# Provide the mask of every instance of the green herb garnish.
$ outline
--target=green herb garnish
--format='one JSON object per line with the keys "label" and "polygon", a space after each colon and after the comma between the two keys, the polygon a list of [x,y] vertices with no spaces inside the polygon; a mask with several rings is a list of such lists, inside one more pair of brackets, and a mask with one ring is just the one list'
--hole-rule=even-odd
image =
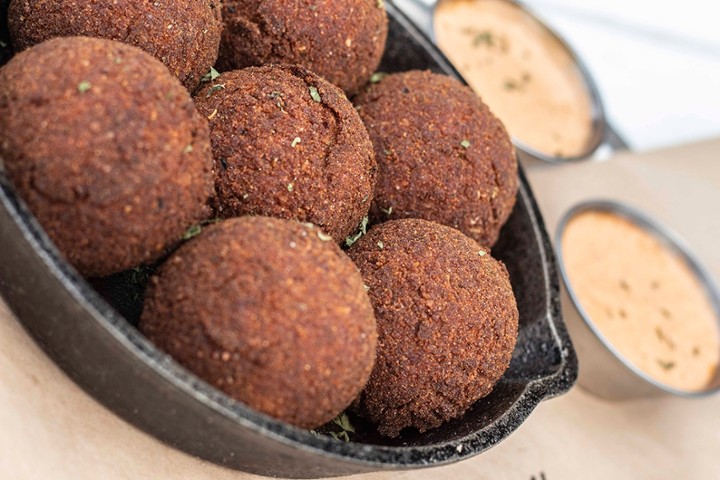
{"label": "green herb garnish", "polygon": [[470,141],[467,140],[463,140],[460,144],[464,149],[468,149],[471,145]]}
{"label": "green herb garnish", "polygon": [[389,75],[388,74],[383,72],[375,72],[370,78],[370,83],[373,84],[379,83],[382,79]]}
{"label": "green herb garnish", "polygon": [[187,154],[192,152],[193,150],[193,145],[191,144],[189,144],[184,148],[183,153],[183,154]]}
{"label": "green herb garnish", "polygon": [[199,224],[195,225],[194,225],[187,230],[184,234],[182,238],[182,239],[186,241],[191,239],[199,235],[202,231],[202,226]]}
{"label": "green herb garnish", "polygon": [[294,183],[291,183],[287,185],[287,190],[292,193],[294,189]]}
{"label": "green herb garnish", "polygon": [[79,93],[83,94],[90,90],[92,86],[90,82],[86,80],[81,82],[77,85],[77,89]]}
{"label": "green herb garnish", "polygon": [[381,211],[387,215],[388,216],[390,216],[392,214],[393,208],[391,205],[388,209],[382,209],[381,207]]}
{"label": "green herb garnish", "polygon": [[381,250],[384,249],[384,243],[381,241],[379,241],[378,240],[377,245]]}
{"label": "green herb garnish", "polygon": [[220,77],[221,75],[217,70],[212,67],[211,67],[210,71],[201,78],[201,82],[205,83],[213,81]]}
{"label": "green herb garnish", "polygon": [[384,8],[385,6],[384,0],[377,0],[377,7],[380,8]]}
{"label": "green herb garnish", "polygon": [[350,247],[360,239],[364,235],[367,233],[367,227],[369,219],[366,215],[361,222],[359,226],[359,231],[354,235],[348,236],[345,242],[346,246]]}
{"label": "green herb garnish", "polygon": [[338,433],[336,432],[330,432],[330,435],[335,439],[340,441],[349,442],[350,440],[348,433],[344,431]]}
{"label": "green herb garnish", "polygon": [[322,100],[317,88],[315,86],[311,86],[310,85],[309,90],[310,95],[315,102],[320,103]]}
{"label": "green herb garnish", "polygon": [[348,432],[355,433],[355,430],[351,423],[347,414],[342,412],[339,416],[333,419],[333,423],[339,426],[343,431]]}
{"label": "green herb garnish", "polygon": [[295,148],[300,142],[301,144],[301,138],[299,137],[297,137],[292,141],[291,146],[293,148]]}
{"label": "green herb garnish", "polygon": [[218,91],[224,89],[225,89],[225,84],[218,84],[211,87],[206,95],[206,98],[208,98]]}

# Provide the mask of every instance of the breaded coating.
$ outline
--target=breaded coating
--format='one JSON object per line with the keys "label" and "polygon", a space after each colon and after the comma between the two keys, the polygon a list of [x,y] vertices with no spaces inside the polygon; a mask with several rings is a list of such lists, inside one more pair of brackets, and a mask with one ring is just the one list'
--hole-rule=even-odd
{"label": "breaded coating", "polygon": [[221,4],[219,0],[145,1],[129,0],[13,0],[9,8],[8,21],[14,46],[18,52],[54,37],[83,36],[112,39],[135,46],[149,53],[164,63],[173,74],[191,91],[197,87],[202,76],[206,74],[217,60],[223,25],[221,15]]}
{"label": "breaded coating", "polygon": [[420,218],[437,222],[460,230],[483,245],[490,247],[495,243],[514,206],[519,183],[517,162],[514,148],[504,126],[469,88],[450,77],[429,72],[412,71],[388,76],[370,86],[356,98],[355,102],[373,143],[379,168],[375,199],[371,208],[371,217],[374,222],[403,218]]}
{"label": "breaded coating", "polygon": [[155,260],[179,241],[187,229],[209,216],[207,201],[213,195],[212,160],[207,122],[197,111],[188,92],[159,61],[139,49],[114,41],[81,37],[68,37],[50,40],[18,54],[0,70],[0,154],[9,178],[58,248],[83,275],[91,277],[104,276]]}
{"label": "breaded coating", "polygon": [[396,438],[404,428],[414,427],[423,432],[461,415],[477,400],[489,394],[509,365],[517,336],[519,315],[508,274],[503,264],[493,259],[488,251],[457,230],[424,220],[406,219],[387,222],[374,227],[347,252],[362,272],[375,313],[378,329],[378,350],[376,364],[369,381],[356,403],[358,413],[376,423],[381,434]]}
{"label": "breaded coating", "polygon": [[295,222],[264,217],[242,217],[212,226],[175,252],[152,279],[139,328],[148,338],[205,381],[239,401],[276,418],[304,428],[315,428],[333,419],[349,405],[366,383],[374,362],[377,336],[373,312],[360,275],[353,263],[320,229]]}
{"label": "breaded coating", "polygon": [[372,197],[377,169],[371,142],[357,112],[339,89],[306,69],[296,66],[265,66],[224,73],[212,83],[197,92],[195,98],[199,111],[209,119],[215,164],[217,196],[213,202],[217,215],[225,218],[243,215],[261,215],[310,222],[319,226],[339,243],[355,231],[368,211]]}
{"label": "breaded coating", "polygon": [[225,26],[220,50],[219,69],[226,70],[277,63],[299,64],[322,76],[349,94],[356,93],[368,80],[380,63],[384,50],[388,32],[388,21],[383,2],[374,0],[226,0],[222,9]]}

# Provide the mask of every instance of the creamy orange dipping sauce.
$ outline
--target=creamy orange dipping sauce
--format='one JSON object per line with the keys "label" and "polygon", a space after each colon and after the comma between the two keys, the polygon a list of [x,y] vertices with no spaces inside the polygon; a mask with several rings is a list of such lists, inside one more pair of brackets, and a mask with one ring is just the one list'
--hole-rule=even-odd
{"label": "creamy orange dipping sauce", "polygon": [[558,157],[572,157],[585,153],[590,144],[592,132],[592,104],[582,76],[566,48],[531,16],[512,3],[502,0],[442,0],[436,9],[434,29],[438,45],[474,90],[506,126],[512,137],[545,154]]}
{"label": "creamy orange dipping sauce", "polygon": [[619,215],[601,212],[586,212],[578,215],[569,222],[562,237],[562,254],[567,276],[579,302],[591,320],[604,336],[633,364],[660,382],[684,391],[702,391],[714,377],[720,361],[720,334],[717,315],[700,281],[682,258],[659,241],[655,236]]}

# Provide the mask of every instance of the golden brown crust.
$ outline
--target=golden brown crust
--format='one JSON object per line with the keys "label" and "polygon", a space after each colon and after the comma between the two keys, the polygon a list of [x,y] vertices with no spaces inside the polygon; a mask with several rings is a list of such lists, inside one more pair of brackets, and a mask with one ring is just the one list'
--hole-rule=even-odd
{"label": "golden brown crust", "polygon": [[380,434],[396,437],[403,428],[414,427],[422,432],[461,415],[477,400],[487,395],[508,367],[516,340],[519,315],[507,272],[503,264],[495,260],[473,240],[454,229],[427,221],[406,219],[387,222],[374,227],[347,252],[361,270],[375,312],[379,338],[376,364],[366,387],[356,403],[359,413],[377,424]]}
{"label": "golden brown crust", "polygon": [[179,249],[160,269],[157,276],[152,279],[139,329],[155,343],[204,380],[238,400],[269,415],[304,428],[315,428],[334,418],[350,404],[367,381],[374,361],[377,335],[372,309],[356,267],[332,241],[327,241],[319,229],[294,222],[263,217],[242,217],[214,225]]}
{"label": "golden brown crust", "polygon": [[369,85],[355,100],[374,146],[379,170],[374,202],[371,208],[371,217],[375,222],[403,218],[423,218],[456,228],[485,246],[492,246],[496,241],[500,231],[513,209],[518,187],[517,163],[513,146],[503,125],[468,87],[447,76],[426,72],[412,71],[388,76],[378,83]]}
{"label": "golden brown crust", "polygon": [[188,93],[160,62],[139,49],[113,41],[80,37],[52,39],[17,55],[0,71],[0,156],[15,187],[63,254],[84,276],[103,276],[154,260],[181,238],[187,228],[209,216],[206,201],[212,194],[212,162],[207,123],[196,110]]}
{"label": "golden brown crust", "polygon": [[370,0],[225,0],[223,8],[223,16],[225,24],[220,50],[219,69],[226,70],[276,63],[299,64],[320,75],[350,94],[357,92],[377,68],[383,54],[388,31],[387,13],[381,2]]}
{"label": "golden brown crust", "polygon": [[213,0],[188,0],[168,2],[161,2],[130,0],[13,0],[9,8],[8,21],[14,47],[20,51],[49,39],[64,36],[85,36],[111,39],[133,45],[149,53],[163,62],[176,77],[191,91],[197,87],[202,76],[207,73],[217,60],[220,41],[223,27],[220,2]]}
{"label": "golden brown crust", "polygon": [[339,89],[306,69],[296,66],[266,66],[225,73],[211,84],[198,91],[195,98],[199,111],[209,119],[215,164],[217,196],[213,204],[218,216],[262,215],[310,222],[319,226],[339,243],[356,230],[363,217],[367,215],[375,183],[376,167],[372,144],[357,112]]}

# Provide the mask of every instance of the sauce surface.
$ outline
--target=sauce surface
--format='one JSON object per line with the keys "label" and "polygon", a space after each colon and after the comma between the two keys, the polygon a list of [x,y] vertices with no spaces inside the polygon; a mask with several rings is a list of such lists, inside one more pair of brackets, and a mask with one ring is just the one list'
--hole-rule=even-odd
{"label": "sauce surface", "polygon": [[591,320],[604,336],[634,365],[660,382],[683,391],[702,391],[713,379],[720,362],[720,334],[717,316],[703,286],[683,258],[667,247],[655,236],[619,215],[603,212],[584,212],[569,221],[562,238],[563,260],[568,278],[578,300]]}
{"label": "sauce surface", "polygon": [[571,157],[584,154],[591,140],[592,130],[592,104],[582,76],[566,48],[532,17],[517,6],[505,0],[446,0],[440,2],[436,10],[434,28],[438,45],[474,90],[506,126],[512,137],[545,154],[557,157]]}

